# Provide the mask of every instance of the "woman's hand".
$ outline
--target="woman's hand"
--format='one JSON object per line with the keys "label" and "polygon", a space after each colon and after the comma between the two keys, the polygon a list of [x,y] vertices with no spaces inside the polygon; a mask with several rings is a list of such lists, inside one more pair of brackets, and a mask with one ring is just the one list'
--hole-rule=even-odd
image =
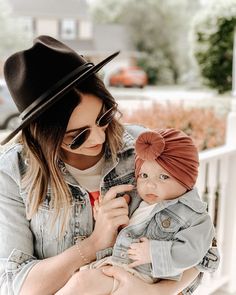
{"label": "woman's hand", "polygon": [[89,238],[94,242],[94,246],[96,247],[96,251],[109,247],[113,246],[117,235],[118,229],[120,226],[127,225],[129,221],[128,214],[128,205],[126,199],[123,197],[116,197],[118,193],[123,193],[127,191],[131,191],[133,189],[133,185],[126,184],[128,185],[120,185],[113,187],[109,190],[101,201],[99,201],[99,204],[96,204],[96,222],[95,227],[93,232]]}
{"label": "woman's hand", "polygon": [[[103,269],[103,273],[106,275],[113,277],[117,280],[119,284],[117,289],[111,294],[114,295],[119,295],[130,294],[141,295],[146,294],[151,295],[153,294],[158,295],[162,295],[165,293],[158,292],[157,288],[153,289],[154,283],[153,285],[146,283],[140,279],[134,276],[123,269],[119,267],[115,266],[110,266],[112,267],[107,267]],[[164,294],[167,295],[167,293]]]}
{"label": "woman's hand", "polygon": [[119,283],[118,289],[111,295],[119,295],[130,294],[141,295],[145,294],[152,295],[176,295],[181,294],[182,290],[189,286],[194,279],[199,275],[199,271],[194,267],[184,271],[182,277],[180,281],[168,280],[162,280],[159,282],[154,284],[150,284],[146,283],[140,279],[132,275],[123,269],[119,267],[112,266],[103,269],[104,274],[115,278]]}

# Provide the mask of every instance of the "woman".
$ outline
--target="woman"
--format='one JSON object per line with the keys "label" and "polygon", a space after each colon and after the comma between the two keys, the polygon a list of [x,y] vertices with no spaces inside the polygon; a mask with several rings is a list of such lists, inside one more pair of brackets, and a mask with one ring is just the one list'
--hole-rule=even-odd
{"label": "woman", "polygon": [[[0,157],[0,234],[1,238],[0,251],[1,262],[0,269],[1,278],[0,282],[1,294],[18,294],[22,295],[33,294],[77,294],[78,283],[77,271],[83,265],[96,259],[96,255],[103,255],[102,250],[113,246],[119,227],[128,223],[128,217],[137,207],[140,201],[132,190],[134,177],[134,137],[116,120],[117,106],[114,100],[95,73],[116,56],[117,52],[96,65],[88,62],[64,44],[48,36],[37,37],[31,49],[19,52],[9,57],[4,66],[4,75],[12,96],[21,114],[21,123],[1,144],[6,143],[21,131],[17,140]],[[163,281],[161,283],[149,286],[116,268],[104,270],[107,275],[113,276],[121,283],[115,294],[144,294],[147,290],[149,294],[175,294],[186,287],[196,278],[200,270],[194,269],[185,272],[181,281],[173,284]],[[96,213],[96,225],[93,220],[92,205],[100,197],[100,205]],[[207,255],[203,267],[212,270],[217,263],[211,265]],[[130,197],[129,208],[125,199],[118,194],[129,192]],[[139,130],[130,130],[135,134]]]}

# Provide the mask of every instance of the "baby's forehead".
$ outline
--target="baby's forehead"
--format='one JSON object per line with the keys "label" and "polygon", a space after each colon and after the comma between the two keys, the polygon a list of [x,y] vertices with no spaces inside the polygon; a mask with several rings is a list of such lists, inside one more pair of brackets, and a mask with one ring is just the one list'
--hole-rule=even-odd
{"label": "baby's forehead", "polygon": [[144,161],[140,169],[140,172],[147,172],[160,173],[164,173],[169,174],[168,171],[163,168],[160,164],[153,160],[154,161],[146,161],[148,160]]}

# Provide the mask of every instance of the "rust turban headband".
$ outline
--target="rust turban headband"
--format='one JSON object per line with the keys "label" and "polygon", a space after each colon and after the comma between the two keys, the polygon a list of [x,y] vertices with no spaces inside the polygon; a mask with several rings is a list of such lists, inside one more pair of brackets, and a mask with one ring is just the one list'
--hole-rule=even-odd
{"label": "rust turban headband", "polygon": [[172,129],[159,130],[149,131],[143,133],[137,138],[135,146],[136,153],[135,166],[135,173],[136,177],[138,176],[140,169],[142,165],[145,160],[151,161],[154,160],[161,166],[173,177],[188,190],[192,189],[197,179],[199,162],[197,149],[192,140],[192,139],[183,132],[172,128]]}

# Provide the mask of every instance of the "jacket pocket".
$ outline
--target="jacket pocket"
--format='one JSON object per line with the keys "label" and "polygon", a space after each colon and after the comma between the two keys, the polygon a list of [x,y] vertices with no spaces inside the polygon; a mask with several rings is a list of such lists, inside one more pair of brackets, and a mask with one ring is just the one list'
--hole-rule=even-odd
{"label": "jacket pocket", "polygon": [[180,229],[184,224],[182,221],[172,214],[166,210],[163,211],[158,213],[151,219],[151,220],[147,228],[146,236],[150,239],[167,240],[172,240],[174,236]]}
{"label": "jacket pocket", "polygon": [[58,254],[59,242],[59,223],[57,220],[54,225],[52,224],[54,211],[44,204],[39,207],[39,208],[37,213],[33,217],[31,221],[31,228],[35,236],[35,248],[36,256],[41,259],[49,257],[54,256]]}

